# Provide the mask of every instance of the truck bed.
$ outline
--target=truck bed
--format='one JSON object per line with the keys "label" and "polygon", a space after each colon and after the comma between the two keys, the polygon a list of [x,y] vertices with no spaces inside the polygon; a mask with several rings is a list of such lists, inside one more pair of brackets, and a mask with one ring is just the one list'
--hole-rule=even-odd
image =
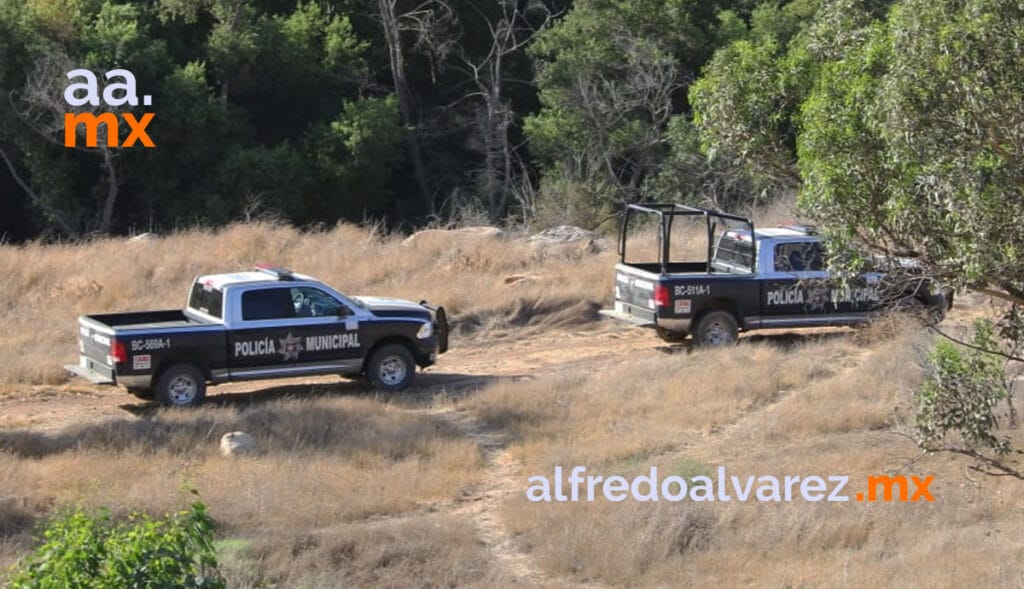
{"label": "truck bed", "polygon": [[[667,265],[667,274],[706,274],[708,270],[708,264],[701,262],[672,262]],[[619,265],[654,274],[662,274],[662,265],[657,262],[644,262],[640,263],[630,262]]]}
{"label": "truck bed", "polygon": [[97,324],[111,328],[115,331],[130,330],[141,330],[175,328],[181,328],[213,325],[213,323],[190,317],[179,309],[167,310],[87,315],[85,319]]}

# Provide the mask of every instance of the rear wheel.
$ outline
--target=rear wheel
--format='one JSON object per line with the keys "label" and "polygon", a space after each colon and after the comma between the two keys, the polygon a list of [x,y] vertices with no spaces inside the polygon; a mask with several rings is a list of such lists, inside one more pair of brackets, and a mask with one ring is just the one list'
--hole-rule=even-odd
{"label": "rear wheel", "polygon": [[375,389],[385,392],[397,392],[405,389],[410,385],[415,373],[415,362],[413,356],[405,346],[397,344],[389,344],[381,347],[374,352],[367,366],[366,374],[370,383]]}
{"label": "rear wheel", "polygon": [[205,398],[206,386],[205,379],[201,371],[192,364],[174,364],[162,372],[155,387],[155,400],[162,405],[180,407],[200,405]]}
{"label": "rear wheel", "polygon": [[710,312],[701,317],[694,333],[696,343],[703,347],[718,347],[736,343],[738,335],[738,325],[734,316],[730,312],[718,310]]}

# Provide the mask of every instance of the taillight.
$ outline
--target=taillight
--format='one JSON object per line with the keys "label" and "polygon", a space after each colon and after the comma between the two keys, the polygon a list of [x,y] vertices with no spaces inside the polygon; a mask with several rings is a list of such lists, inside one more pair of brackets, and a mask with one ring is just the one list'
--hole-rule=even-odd
{"label": "taillight", "polygon": [[667,307],[670,305],[669,296],[669,289],[667,285],[663,284],[656,284],[654,291],[654,301],[656,307]]}
{"label": "taillight", "polygon": [[125,363],[127,360],[127,353],[125,345],[116,339],[111,338],[111,346],[110,353],[108,356],[108,361],[111,365]]}

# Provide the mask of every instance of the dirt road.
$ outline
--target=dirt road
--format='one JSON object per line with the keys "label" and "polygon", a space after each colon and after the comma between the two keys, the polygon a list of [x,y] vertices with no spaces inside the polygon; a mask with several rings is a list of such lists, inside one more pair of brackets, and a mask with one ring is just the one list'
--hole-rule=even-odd
{"label": "dirt road", "polygon": [[[634,353],[649,353],[659,350],[665,353],[680,351],[661,342],[650,331],[623,326],[609,321],[603,321],[583,330],[549,332],[526,339],[499,339],[455,341],[450,352],[442,356],[438,364],[419,374],[412,389],[394,400],[409,405],[426,404],[440,391],[456,396],[467,390],[475,390],[493,380],[528,378],[576,364],[618,362]],[[82,422],[146,415],[153,410],[153,404],[134,398],[122,388],[92,385],[80,378],[61,385],[0,385],[0,429],[29,429],[39,431],[53,431]],[[286,395],[368,394],[365,385],[330,376],[230,383],[209,388],[207,403],[232,405],[267,400]]]}

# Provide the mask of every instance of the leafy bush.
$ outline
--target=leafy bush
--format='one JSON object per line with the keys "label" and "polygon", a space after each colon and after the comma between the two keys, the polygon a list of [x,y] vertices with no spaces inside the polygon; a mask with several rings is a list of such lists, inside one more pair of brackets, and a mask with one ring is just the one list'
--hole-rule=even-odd
{"label": "leafy bush", "polygon": [[195,501],[189,509],[156,521],[145,514],[135,514],[126,521],[114,522],[107,511],[90,514],[79,509],[57,516],[44,531],[45,542],[28,560],[27,564],[11,580],[11,588],[104,588],[223,588],[226,584],[217,572],[217,562],[213,546],[214,521],[208,515],[204,504]]}
{"label": "leafy bush", "polygon": [[985,351],[996,350],[998,345],[992,324],[984,320],[977,320],[971,343],[973,347],[963,348],[945,340],[936,343],[928,358],[929,377],[915,395],[917,406],[917,429],[921,446],[931,449],[951,432],[957,432],[970,449],[988,448],[1002,455],[1010,450],[1008,442],[997,438],[992,431],[999,425],[993,409],[1008,396],[1002,365],[999,357]]}

